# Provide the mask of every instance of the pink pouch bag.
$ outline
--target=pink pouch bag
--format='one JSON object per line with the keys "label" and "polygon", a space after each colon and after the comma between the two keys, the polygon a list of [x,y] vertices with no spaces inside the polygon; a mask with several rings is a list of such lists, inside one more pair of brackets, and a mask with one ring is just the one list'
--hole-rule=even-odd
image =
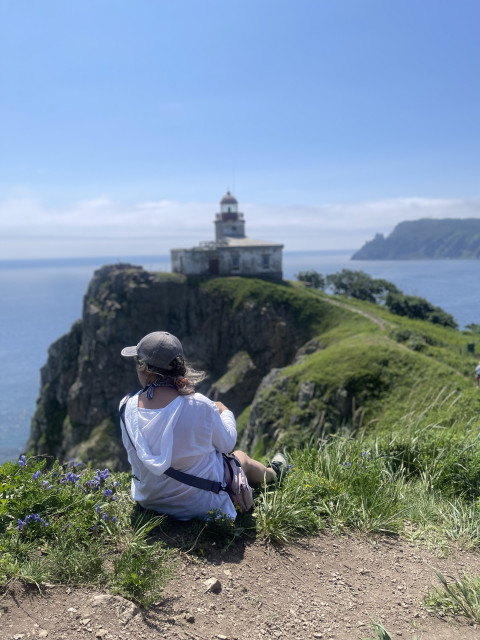
{"label": "pink pouch bag", "polygon": [[225,477],[226,489],[233,503],[243,512],[250,512],[253,506],[253,493],[246,476],[237,458],[232,454],[223,454],[224,472]]}

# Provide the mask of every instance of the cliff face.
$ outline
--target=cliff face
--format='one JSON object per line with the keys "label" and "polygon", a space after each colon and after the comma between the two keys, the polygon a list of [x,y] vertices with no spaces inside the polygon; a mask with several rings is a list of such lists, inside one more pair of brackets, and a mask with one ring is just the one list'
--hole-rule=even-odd
{"label": "cliff face", "polygon": [[120,438],[117,405],[126,392],[137,390],[139,386],[132,362],[119,356],[123,346],[136,344],[146,333],[157,330],[170,331],[181,338],[186,356],[196,368],[206,370],[210,376],[201,391],[223,401],[237,414],[250,404],[263,377],[273,368],[283,367],[292,361],[298,348],[312,336],[314,321],[318,322],[318,308],[305,312],[288,284],[281,285],[238,278],[211,280],[188,280],[181,276],[152,273],[131,265],[105,266],[96,272],[84,298],[83,315],[70,332],[50,346],[47,364],[41,370],[41,393],[32,423],[29,447],[36,453],[49,453],[61,459],[71,456],[85,456],[91,461],[121,468],[126,464]]}
{"label": "cliff face", "polygon": [[374,239],[368,242],[352,256],[352,260],[386,260],[419,259],[476,259],[480,258],[480,219],[422,219],[415,221],[408,221],[400,223],[386,239],[382,234],[377,234]]}
{"label": "cliff face", "polygon": [[[51,345],[47,363],[41,373],[41,392],[31,430],[29,451],[50,454],[63,461],[73,457],[118,469],[126,468],[127,464],[120,435],[118,404],[125,393],[139,389],[133,363],[119,354],[123,346],[136,344],[146,334],[155,330],[167,330],[179,336],[192,365],[210,374],[200,391],[227,404],[238,417],[239,446],[257,457],[282,447],[291,448],[316,443],[328,434],[374,426],[381,415],[383,425],[394,424],[410,413],[416,402],[422,407],[426,399],[461,394],[450,406],[448,420],[468,422],[465,416],[478,415],[480,398],[469,377],[476,360],[459,356],[459,343],[470,339],[450,330],[392,315],[383,323],[372,313],[372,305],[355,300],[350,306],[313,289],[287,283],[277,284],[246,278],[186,279],[182,276],[151,273],[130,265],[114,265],[97,270],[85,296],[82,320],[74,324],[70,332]],[[430,425],[439,419],[434,412]]]}

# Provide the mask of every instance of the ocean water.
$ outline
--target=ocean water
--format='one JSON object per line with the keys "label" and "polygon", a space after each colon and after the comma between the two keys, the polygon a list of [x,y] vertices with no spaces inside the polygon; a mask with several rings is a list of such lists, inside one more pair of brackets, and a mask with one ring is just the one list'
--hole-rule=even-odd
{"label": "ocean water", "polygon": [[[140,265],[150,270],[170,271],[169,256],[129,257],[51,260],[0,261],[0,398],[0,463],[17,457],[22,452],[29,434],[30,423],[39,391],[40,369],[46,362],[48,348],[52,342],[67,332],[74,321],[81,317],[83,297],[94,270],[105,264],[124,262]],[[294,279],[297,272],[313,269],[323,274],[334,273],[344,268],[362,270],[374,277],[380,277],[395,283],[405,294],[421,296],[452,314],[462,328],[471,322],[480,323],[480,261],[350,261],[351,252],[284,252],[284,279]]]}

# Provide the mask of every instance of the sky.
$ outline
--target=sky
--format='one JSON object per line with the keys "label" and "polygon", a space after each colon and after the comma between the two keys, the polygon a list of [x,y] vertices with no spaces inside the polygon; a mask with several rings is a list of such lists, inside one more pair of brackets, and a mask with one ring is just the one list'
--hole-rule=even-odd
{"label": "sky", "polygon": [[166,255],[172,247],[189,247],[214,237],[213,219],[227,188],[237,197],[249,237],[283,243],[287,251],[357,249],[378,232],[389,234],[397,223],[407,219],[480,217],[480,2],[476,0],[41,0],[0,0],[0,259],[93,256]]}

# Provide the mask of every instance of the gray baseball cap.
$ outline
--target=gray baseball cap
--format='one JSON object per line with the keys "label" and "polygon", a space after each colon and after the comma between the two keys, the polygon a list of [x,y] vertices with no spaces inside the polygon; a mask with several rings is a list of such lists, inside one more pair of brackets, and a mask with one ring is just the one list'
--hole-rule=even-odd
{"label": "gray baseball cap", "polygon": [[133,357],[135,356],[144,361],[150,366],[160,369],[164,369],[168,370],[172,368],[170,364],[175,358],[179,356],[183,357],[183,350],[180,340],[168,332],[157,331],[145,335],[136,346],[126,347],[121,351],[121,355],[127,357]]}

